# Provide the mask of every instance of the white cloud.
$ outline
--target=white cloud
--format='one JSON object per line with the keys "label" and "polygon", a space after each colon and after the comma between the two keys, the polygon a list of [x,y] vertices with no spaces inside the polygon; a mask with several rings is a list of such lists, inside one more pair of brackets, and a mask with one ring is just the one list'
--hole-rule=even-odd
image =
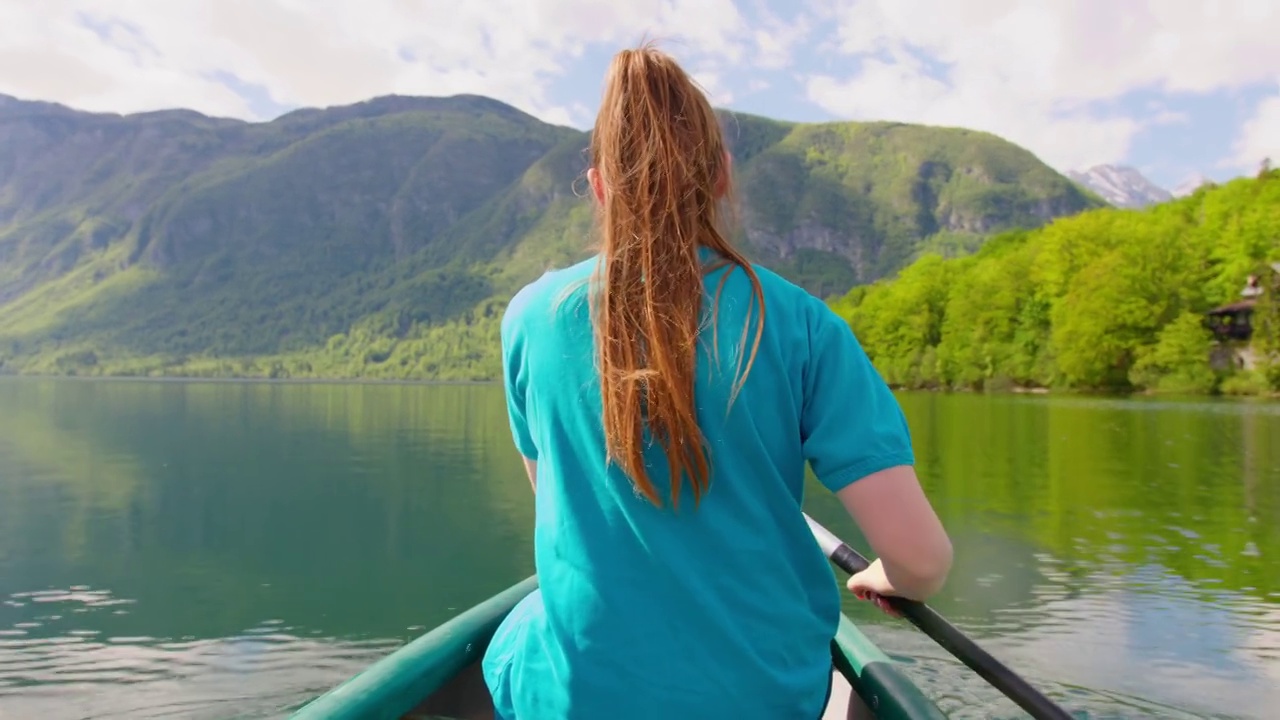
{"label": "white cloud", "polygon": [[0,91],[22,96],[71,102],[90,110],[151,109],[161,106],[154,101],[164,98],[168,107],[183,106],[241,116],[249,112],[246,102],[228,88],[209,78],[181,72],[145,56],[139,58],[135,42],[114,45],[77,21],[74,8],[68,3],[52,0],[40,3],[24,3],[19,0],[0,0]]}
{"label": "white cloud", "polygon": [[1190,123],[1190,117],[1187,113],[1165,110],[1154,111],[1149,120],[1150,124],[1155,125],[1184,125]]}
{"label": "white cloud", "polygon": [[846,79],[824,76],[809,78],[809,98],[835,114],[965,126],[995,132],[1032,149],[1049,163],[1065,168],[1122,160],[1134,135],[1146,124],[1171,120],[1165,113],[1134,117],[1090,111],[1089,103],[1117,100],[1132,91],[1203,92],[1255,83],[1280,73],[1280,44],[1275,41],[1280,14],[1272,0],[1216,0],[1203,2],[1154,0],[1113,3],[1108,0],[1043,0],[1034,4],[1009,0],[971,0],[962,3],[933,0],[842,0],[832,17],[842,52],[864,58],[859,70]]}
{"label": "white cloud", "polygon": [[262,87],[277,104],[319,106],[349,103],[386,93],[441,95],[466,92],[491,95],[555,122],[582,121],[582,107],[556,107],[546,94],[550,81],[591,42],[619,47],[652,36],[683,61],[710,66],[740,62],[754,50],[752,33],[731,0],[642,0],[605,4],[590,0],[491,0],[469,3],[435,0],[0,0],[0,92],[31,98],[50,99],[91,110],[134,111],[183,106],[218,115],[252,117],[251,104],[217,81],[218,73],[232,74],[245,83]]}
{"label": "white cloud", "polygon": [[1257,106],[1253,116],[1245,122],[1233,148],[1233,155],[1226,163],[1231,166],[1248,171],[1257,169],[1265,158],[1270,158],[1273,167],[1280,166],[1280,82],[1277,82],[1277,92],[1261,101]]}
{"label": "white cloud", "polygon": [[812,31],[812,20],[802,12],[790,21],[783,20],[762,6],[757,9],[756,13],[760,18],[758,25],[753,31],[755,50],[752,56],[752,65],[762,69],[783,69],[790,63],[795,47],[806,40]]}
{"label": "white cloud", "polygon": [[725,106],[733,102],[734,96],[725,83],[723,76],[716,70],[696,70],[691,72],[693,79],[703,90],[712,104],[718,106]]}
{"label": "white cloud", "polygon": [[[278,106],[324,106],[356,102],[380,94],[444,95],[470,92],[496,97],[552,122],[584,126],[590,122],[598,85],[573,98],[552,97],[550,86],[589,48],[615,49],[651,37],[679,57],[721,106],[767,87],[761,72],[789,68],[811,100],[839,116],[962,126],[991,131],[1027,147],[1061,170],[1124,159],[1134,137],[1146,126],[1188,122],[1162,102],[1115,102],[1136,89],[1150,94],[1197,93],[1275,80],[1280,73],[1280,7],[1272,0],[1137,0],[1116,4],[1101,0],[830,0],[804,9],[765,0],[491,0],[469,3],[440,0],[0,0],[0,93],[58,101],[84,109],[127,112],[181,106],[217,115],[254,118],[263,106],[220,82],[229,75],[264,92]],[[1279,100],[1263,103],[1239,137],[1230,161],[1254,167],[1261,155],[1280,155],[1275,139]],[[792,66],[797,48],[808,48],[834,69],[818,76]]]}

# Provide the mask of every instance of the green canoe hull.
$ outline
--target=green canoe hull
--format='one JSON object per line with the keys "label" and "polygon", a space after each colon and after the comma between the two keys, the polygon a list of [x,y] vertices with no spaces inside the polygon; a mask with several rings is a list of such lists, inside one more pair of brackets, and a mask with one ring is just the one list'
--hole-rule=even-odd
{"label": "green canoe hull", "polygon": [[[492,705],[480,671],[480,661],[498,626],[515,605],[537,587],[537,577],[530,577],[464,612],[385,657],[295,712],[292,720],[424,720],[428,719],[491,720]],[[904,674],[899,668],[846,617],[842,617],[832,648],[834,667],[877,718],[885,720],[934,720],[946,717]]]}

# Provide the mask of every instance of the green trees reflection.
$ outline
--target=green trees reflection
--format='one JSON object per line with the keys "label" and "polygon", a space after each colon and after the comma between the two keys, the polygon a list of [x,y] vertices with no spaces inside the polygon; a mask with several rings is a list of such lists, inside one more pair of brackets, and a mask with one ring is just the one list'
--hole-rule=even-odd
{"label": "green trees reflection", "polygon": [[919,450],[921,473],[947,522],[962,528],[1013,535],[1087,570],[1123,574],[1139,566],[1158,565],[1194,582],[1207,594],[1231,589],[1261,598],[1280,590],[1280,572],[1268,560],[1280,552],[1280,417],[1266,406],[1213,403],[1059,399],[1053,401],[996,396],[907,396],[904,400]]}
{"label": "green trees reflection", "polygon": [[[0,594],[85,584],[137,602],[122,615],[85,616],[84,622],[111,635],[220,637],[234,635],[269,618],[331,636],[408,637],[406,628],[438,622],[531,571],[532,498],[509,435],[500,386],[448,386],[6,380],[0,391]],[[904,394],[901,399],[913,430],[922,479],[962,551],[955,591],[970,619],[1013,607],[1038,608],[1046,571],[1079,578],[1082,588],[1099,573],[1126,584],[1130,575],[1151,567],[1187,579],[1207,603],[1231,592],[1275,603],[1280,591],[1280,415],[1268,404],[1023,397],[983,394]],[[814,486],[809,502],[817,518],[859,540],[834,499]],[[0,607],[0,618],[28,612]],[[943,599],[944,612],[960,601]]]}

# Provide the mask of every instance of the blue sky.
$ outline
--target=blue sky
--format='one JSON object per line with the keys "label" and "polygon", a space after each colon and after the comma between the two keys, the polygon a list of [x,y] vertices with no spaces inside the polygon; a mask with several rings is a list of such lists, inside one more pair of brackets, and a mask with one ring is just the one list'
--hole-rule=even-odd
{"label": "blue sky", "polygon": [[1061,171],[1107,162],[1131,164],[1170,189],[1197,172],[1215,180],[1254,171],[1262,157],[1280,158],[1280,9],[1275,0],[965,0],[829,0],[810,2],[775,0],[488,0],[478,3],[407,0],[0,0],[0,92],[92,110],[126,112],[181,106],[212,114],[264,121],[295,107],[344,104],[387,93],[439,95],[467,92],[494,96],[552,122],[589,126],[610,54],[648,34],[685,63],[720,106],[789,120],[886,119],[986,129],[1023,145]]}

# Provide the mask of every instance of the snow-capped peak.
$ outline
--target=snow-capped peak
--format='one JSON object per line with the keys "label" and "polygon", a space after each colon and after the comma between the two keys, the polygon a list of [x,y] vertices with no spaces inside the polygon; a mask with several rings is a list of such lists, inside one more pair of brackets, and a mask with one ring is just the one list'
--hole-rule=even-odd
{"label": "snow-capped peak", "polygon": [[1184,197],[1193,193],[1203,185],[1210,182],[1209,179],[1198,173],[1196,173],[1178,185],[1172,192],[1174,197]]}
{"label": "snow-capped peak", "polygon": [[1132,167],[1111,165],[1100,165],[1083,172],[1072,171],[1067,173],[1068,177],[1090,189],[1112,205],[1125,208],[1138,208],[1170,200],[1173,196],[1170,192],[1156,185]]}

